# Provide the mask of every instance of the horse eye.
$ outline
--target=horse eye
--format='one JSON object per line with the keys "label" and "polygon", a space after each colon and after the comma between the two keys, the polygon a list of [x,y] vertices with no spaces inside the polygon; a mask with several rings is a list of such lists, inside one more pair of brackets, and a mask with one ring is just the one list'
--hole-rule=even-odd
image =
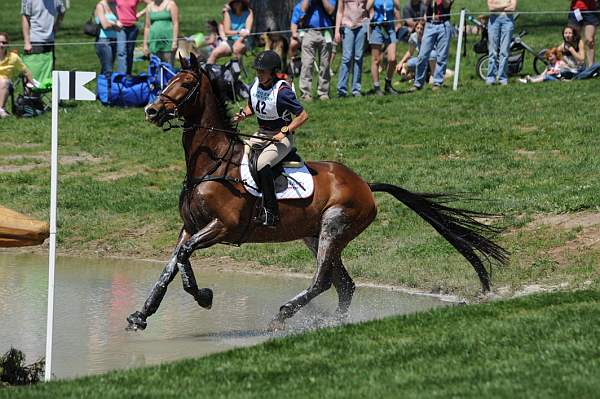
{"label": "horse eye", "polygon": [[184,82],[186,83],[182,83],[182,87],[188,89],[189,89],[193,88],[194,84],[193,82]]}

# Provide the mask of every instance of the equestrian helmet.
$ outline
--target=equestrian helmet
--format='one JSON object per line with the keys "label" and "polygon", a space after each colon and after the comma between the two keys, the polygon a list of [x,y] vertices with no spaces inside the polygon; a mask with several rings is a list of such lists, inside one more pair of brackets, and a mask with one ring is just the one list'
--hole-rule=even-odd
{"label": "equestrian helmet", "polygon": [[282,61],[279,55],[275,51],[269,50],[268,51],[264,51],[258,54],[254,62],[253,67],[254,69],[265,70],[270,70],[274,72],[281,68]]}

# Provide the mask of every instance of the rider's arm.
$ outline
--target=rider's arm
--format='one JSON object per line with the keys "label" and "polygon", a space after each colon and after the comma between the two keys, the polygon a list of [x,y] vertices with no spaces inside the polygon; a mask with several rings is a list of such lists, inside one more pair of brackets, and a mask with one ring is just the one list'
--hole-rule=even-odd
{"label": "rider's arm", "polygon": [[239,113],[235,114],[233,118],[234,122],[240,122],[253,115],[254,113],[252,108],[250,104],[249,103],[245,105],[245,106]]}
{"label": "rider's arm", "polygon": [[304,109],[300,114],[296,116],[288,126],[290,132],[294,132],[305,123],[308,119],[308,113]]}

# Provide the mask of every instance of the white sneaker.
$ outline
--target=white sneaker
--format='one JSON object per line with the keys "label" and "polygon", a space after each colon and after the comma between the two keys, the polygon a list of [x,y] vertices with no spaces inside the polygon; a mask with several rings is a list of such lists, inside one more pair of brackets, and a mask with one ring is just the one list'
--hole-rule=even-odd
{"label": "white sneaker", "polygon": [[0,119],[3,119],[8,117],[10,115],[2,108],[0,108]]}
{"label": "white sneaker", "polygon": [[517,80],[521,83],[526,84],[530,81],[526,78],[528,77],[524,78],[520,78]]}

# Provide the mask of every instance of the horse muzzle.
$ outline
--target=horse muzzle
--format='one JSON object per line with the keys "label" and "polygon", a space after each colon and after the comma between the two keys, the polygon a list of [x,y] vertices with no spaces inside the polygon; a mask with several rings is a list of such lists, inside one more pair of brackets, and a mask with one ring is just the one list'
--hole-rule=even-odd
{"label": "horse muzzle", "polygon": [[150,104],[144,109],[145,115],[145,120],[154,124],[160,127],[166,122],[171,119],[175,118],[177,116],[175,112],[168,111],[165,107],[157,107],[157,104]]}

